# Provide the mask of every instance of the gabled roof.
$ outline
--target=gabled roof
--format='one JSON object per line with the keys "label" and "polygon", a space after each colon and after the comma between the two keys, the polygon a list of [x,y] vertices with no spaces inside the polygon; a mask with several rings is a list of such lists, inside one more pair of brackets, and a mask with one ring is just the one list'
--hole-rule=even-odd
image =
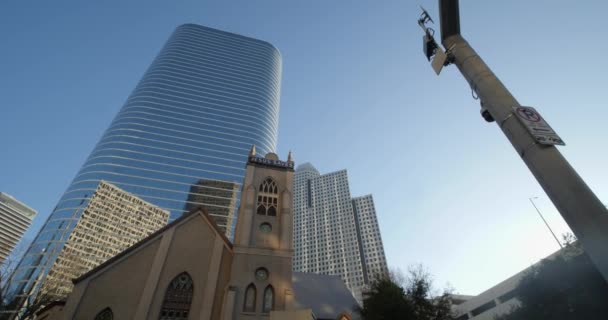
{"label": "gabled roof", "polygon": [[217,225],[214,220],[210,217],[206,208],[199,206],[184,214],[177,219],[128,248],[94,268],[77,278],[72,280],[74,285],[120,259],[129,253],[135,250],[151,240],[156,238],[169,229],[179,224],[183,221],[195,215],[199,215],[213,226],[213,228],[217,234],[219,234],[229,248],[232,249],[233,245]]}
{"label": "gabled roof", "polygon": [[343,313],[350,314],[353,320],[361,319],[357,311],[358,306],[357,302],[340,277],[336,276],[307,273],[294,272],[292,277],[295,300],[295,309],[301,309],[308,308],[312,309],[316,319],[336,319]]}
{"label": "gabled roof", "polygon": [[65,306],[66,302],[65,300],[56,300],[51,302],[36,312],[36,316],[38,316],[43,313],[56,306],[61,307]]}

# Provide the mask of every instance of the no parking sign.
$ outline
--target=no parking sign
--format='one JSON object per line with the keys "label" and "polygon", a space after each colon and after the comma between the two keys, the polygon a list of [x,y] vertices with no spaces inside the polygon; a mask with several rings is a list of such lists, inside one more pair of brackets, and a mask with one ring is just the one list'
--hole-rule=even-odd
{"label": "no parking sign", "polygon": [[565,143],[534,108],[530,107],[518,106],[520,107],[513,107],[513,112],[524,125],[528,131],[535,139],[538,143],[548,145],[565,145]]}

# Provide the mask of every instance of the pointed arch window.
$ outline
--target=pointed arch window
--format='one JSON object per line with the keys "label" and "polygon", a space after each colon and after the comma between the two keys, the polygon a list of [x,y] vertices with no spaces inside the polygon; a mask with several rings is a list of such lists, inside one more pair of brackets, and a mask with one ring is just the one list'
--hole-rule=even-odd
{"label": "pointed arch window", "polygon": [[246,289],[245,291],[243,309],[244,312],[255,312],[256,300],[257,291],[255,286],[252,282]]}
{"label": "pointed arch window", "polygon": [[112,310],[108,307],[101,311],[95,316],[94,320],[113,320],[113,314]]}
{"label": "pointed arch window", "polygon": [[257,208],[257,214],[262,215],[275,216],[277,215],[278,195],[278,187],[276,183],[272,178],[268,177],[261,184],[258,191]]}
{"label": "pointed arch window", "polygon": [[269,285],[264,289],[263,302],[262,311],[265,313],[269,313],[270,311],[274,309],[274,291],[273,286]]}
{"label": "pointed arch window", "polygon": [[278,189],[276,183],[272,178],[268,177],[261,183],[259,191],[265,193],[276,194],[278,193]]}
{"label": "pointed arch window", "polygon": [[193,283],[192,279],[188,273],[184,272],[175,277],[171,282],[166,290],[159,318],[161,320],[184,320],[188,319],[189,311],[191,305],[193,294]]}
{"label": "pointed arch window", "polygon": [[272,206],[268,207],[267,211],[267,215],[270,216],[276,216],[276,208],[275,206]]}

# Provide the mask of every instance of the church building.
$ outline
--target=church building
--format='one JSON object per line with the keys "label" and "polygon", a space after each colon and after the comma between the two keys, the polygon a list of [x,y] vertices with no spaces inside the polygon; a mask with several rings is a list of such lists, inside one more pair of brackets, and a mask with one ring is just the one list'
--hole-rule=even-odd
{"label": "church building", "polygon": [[61,319],[92,319],[96,320],[133,319],[184,320],[188,319],[217,320],[264,319],[272,320],[295,319],[322,319],[345,320],[358,319],[355,300],[339,277],[292,272],[293,246],[293,205],[294,165],[290,152],[287,161],[281,161],[274,152],[258,158],[253,147],[248,159],[233,243],[229,241],[204,208],[197,208],[73,281],[74,289],[65,302],[53,303],[38,313],[38,319],[56,320]]}

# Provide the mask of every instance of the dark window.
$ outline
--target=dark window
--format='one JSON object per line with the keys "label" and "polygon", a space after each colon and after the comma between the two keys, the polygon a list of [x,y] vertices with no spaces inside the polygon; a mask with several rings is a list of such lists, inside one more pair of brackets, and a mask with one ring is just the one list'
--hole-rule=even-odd
{"label": "dark window", "polygon": [[165,293],[165,297],[163,302],[159,319],[162,320],[187,320],[193,295],[193,282],[188,273],[184,272],[174,278],[169,285]]}
{"label": "dark window", "polygon": [[268,223],[262,223],[259,228],[263,233],[270,233],[272,230],[272,225]]}
{"label": "dark window", "polygon": [[256,297],[257,291],[255,285],[252,283],[246,288],[245,293],[244,299],[243,310],[245,312],[255,312]]}
{"label": "dark window", "polygon": [[266,178],[262,183],[258,189],[257,214],[262,215],[275,216],[277,215],[278,197],[278,188],[275,182],[270,178]]}
{"label": "dark window", "polygon": [[110,308],[106,308],[101,311],[95,316],[94,320],[113,320],[113,313],[111,309]]}
{"label": "dark window", "polygon": [[278,193],[278,189],[276,183],[270,178],[266,178],[262,184],[260,186],[259,190],[262,192],[266,193],[277,194]]}
{"label": "dark window", "polygon": [[476,316],[482,313],[495,307],[496,305],[496,304],[493,300],[476,308],[471,311],[472,316]]}
{"label": "dark window", "polygon": [[312,196],[311,185],[311,181],[309,178],[307,181],[307,207],[310,208],[312,207]]}
{"label": "dark window", "polygon": [[260,204],[257,209],[257,214],[262,215],[266,215],[266,209],[264,205]]}
{"label": "dark window", "polygon": [[272,206],[268,208],[267,213],[268,216],[276,216],[277,214],[276,215],[276,210],[275,206]]}
{"label": "dark window", "polygon": [[500,302],[503,303],[511,299],[516,297],[517,296],[517,292],[514,290],[512,290],[500,296],[499,299]]}

